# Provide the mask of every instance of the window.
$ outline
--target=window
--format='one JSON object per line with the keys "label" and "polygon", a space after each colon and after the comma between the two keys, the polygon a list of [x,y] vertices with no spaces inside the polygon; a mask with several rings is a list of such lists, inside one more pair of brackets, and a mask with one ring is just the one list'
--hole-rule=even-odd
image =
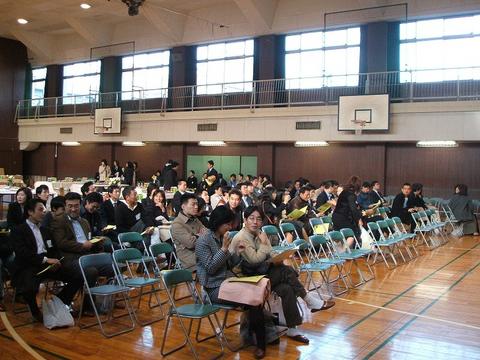
{"label": "window", "polygon": [[122,99],[155,98],[167,97],[167,92],[169,77],[169,68],[170,50],[165,51],[122,57]]}
{"label": "window", "polygon": [[400,69],[401,73],[400,78],[401,82],[431,82],[476,79],[480,79],[480,21],[480,15],[446,18],[408,22],[400,25]]}
{"label": "window", "polygon": [[63,104],[78,104],[91,102],[95,101],[95,95],[98,93],[100,85],[100,78],[101,60],[94,61],[71,64],[72,65],[65,65],[63,69]]}
{"label": "window", "polygon": [[31,101],[32,106],[43,106],[44,102],[43,98],[45,97],[45,87],[47,70],[46,66],[41,68],[32,69],[32,78],[31,95],[32,103]]}
{"label": "window", "polygon": [[219,94],[224,93],[247,92],[252,91],[253,71],[254,40],[245,40],[232,42],[218,43],[197,47],[197,94]]}
{"label": "window", "polygon": [[285,44],[286,56],[285,60],[286,88],[299,89],[318,88],[326,86],[358,86],[358,81],[360,50],[360,27],[322,32],[311,32],[286,36]]}

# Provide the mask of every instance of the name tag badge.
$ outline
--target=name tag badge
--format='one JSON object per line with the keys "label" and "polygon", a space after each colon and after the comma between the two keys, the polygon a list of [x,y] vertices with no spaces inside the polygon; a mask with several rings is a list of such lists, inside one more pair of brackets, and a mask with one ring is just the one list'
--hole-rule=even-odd
{"label": "name tag badge", "polygon": [[46,243],[48,248],[52,248],[53,244],[52,246],[52,241],[50,240],[46,240]]}
{"label": "name tag badge", "polygon": [[138,222],[139,219],[140,221],[141,215],[139,212],[135,217],[135,218]]}
{"label": "name tag badge", "polygon": [[88,234],[88,240],[91,240],[92,236],[90,231]]}

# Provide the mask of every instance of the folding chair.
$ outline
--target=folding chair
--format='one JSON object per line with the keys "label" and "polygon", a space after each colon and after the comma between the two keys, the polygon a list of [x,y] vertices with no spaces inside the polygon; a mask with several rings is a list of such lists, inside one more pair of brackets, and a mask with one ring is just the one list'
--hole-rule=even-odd
{"label": "folding chair", "polygon": [[[357,287],[375,278],[375,276],[368,262],[369,258],[373,251],[365,249],[361,249],[354,232],[350,229],[345,228],[340,231],[331,231],[327,233],[327,237],[329,240],[336,257],[343,260],[350,261],[350,267],[347,269],[345,274],[350,282],[352,287]],[[365,259],[365,263],[370,273],[370,278],[366,278],[361,270],[357,261],[362,258]],[[353,284],[351,274],[354,266],[361,280],[357,284]],[[354,249],[349,249],[346,238],[353,237],[355,245]],[[339,252],[336,246],[336,242],[340,242],[345,248],[345,252]]]}
{"label": "folding chair", "polygon": [[[310,218],[309,221],[311,227],[314,235],[322,235],[326,234],[329,230],[330,224],[324,224],[320,218]],[[326,225],[328,226],[323,226]],[[319,231],[320,229],[320,233]]]}
{"label": "folding chair", "polygon": [[456,218],[448,204],[449,203],[444,203],[443,205],[439,205],[439,208],[443,210],[439,210],[439,214],[443,213],[444,214],[446,223],[451,226],[452,230],[450,231],[453,231],[457,229],[460,223]]}
{"label": "folding chair", "polygon": [[[396,242],[392,239],[385,238],[379,225],[375,222],[367,223],[368,231],[370,235],[373,240],[373,244],[375,249],[375,253],[373,261],[373,266],[376,262],[379,253],[388,269],[391,268],[385,255],[389,254],[392,259],[394,266],[398,265],[396,260],[393,255],[394,249]],[[378,240],[375,236],[376,233],[379,234]],[[383,251],[386,249],[388,251]]]}
{"label": "folding chair", "polygon": [[181,268],[180,262],[179,262],[177,257],[173,248],[170,244],[166,242],[159,243],[150,245],[149,249],[150,255],[154,260],[153,262],[154,266],[154,273],[156,277],[160,277],[160,273],[162,269],[160,267],[158,261],[161,256],[164,255],[166,260],[170,258],[167,265],[170,270],[172,267],[172,259],[175,263],[174,268],[177,269]]}
{"label": "folding chair", "polygon": [[302,239],[299,235],[295,228],[295,226],[291,223],[285,222],[278,225],[280,226],[280,230],[284,239],[286,239],[286,233],[288,233],[289,232],[294,234],[293,243],[295,240]]}
{"label": "folding chair", "polygon": [[[100,285],[92,287],[88,285],[87,279],[85,274],[85,270],[90,267],[111,266],[114,272],[117,273],[113,263],[111,255],[107,253],[99,253],[81,256],[79,259],[79,265],[84,281],[84,290],[82,294],[81,305],[78,321],[79,327],[82,329],[91,327],[98,324],[103,335],[108,338],[133,330],[135,326],[135,320],[133,312],[129,299],[129,293],[132,289],[123,285],[114,284]],[[113,320],[114,297],[120,294],[124,301],[127,314],[123,314],[129,316],[131,321],[131,326],[115,332],[107,333],[104,324]],[[87,325],[83,325],[80,323],[83,312],[83,301],[86,293],[89,298],[96,317],[97,323]],[[98,296],[111,299],[109,308],[107,310],[106,319],[104,320],[100,319],[99,311],[96,306],[94,296]]]}
{"label": "folding chair", "polygon": [[394,221],[396,229],[397,229],[397,233],[402,234],[404,236],[406,244],[411,248],[412,248],[418,258],[419,254],[419,253],[416,246],[416,234],[414,233],[407,232],[407,231],[404,225],[399,217],[392,217],[393,222]]}
{"label": "folding chair", "polygon": [[[309,237],[309,241],[311,245],[311,251],[312,257],[310,260],[311,263],[316,262],[329,264],[335,266],[338,272],[338,276],[334,279],[330,279],[328,272],[327,276],[327,280],[328,284],[333,284],[341,279],[344,285],[344,289],[337,292],[333,291],[333,288],[331,289],[333,294],[337,296],[347,292],[348,290],[348,285],[345,279],[344,266],[345,260],[337,258],[333,256],[333,252],[325,236],[321,235],[313,235]],[[341,289],[340,283],[337,288]]]}
{"label": "folding chair", "polygon": [[380,229],[381,234],[385,240],[390,240],[392,243],[389,253],[394,261],[395,265],[398,265],[395,256],[395,251],[398,251],[404,263],[406,262],[405,256],[401,250],[402,247],[405,248],[403,241],[403,237],[398,236],[394,236],[392,231],[387,220],[380,220],[376,222]]}
{"label": "folding chair", "polygon": [[262,232],[264,232],[270,240],[271,243],[273,247],[278,246],[282,246],[282,245],[285,241],[282,236],[277,227],[273,225],[266,225],[262,227]]}
{"label": "folding chair", "polygon": [[[393,218],[384,220],[387,222],[391,234],[394,239],[398,239],[400,244],[404,247],[411,261],[414,257],[412,251],[409,251],[411,247],[415,252],[416,250],[414,246],[412,247],[413,241],[412,243],[411,239],[416,237],[415,236],[414,234],[408,234],[401,231],[397,225],[397,224]],[[418,256],[418,252],[417,255],[415,256]]]}
{"label": "folding chair", "polygon": [[149,263],[155,261],[152,257],[148,255],[148,250],[145,242],[143,237],[140,233],[136,232],[128,232],[124,233],[118,234],[118,238],[121,249],[125,249],[127,248],[126,243],[133,244],[142,244],[143,246],[144,251],[143,258],[135,261],[138,263],[142,261],[146,263]]}
{"label": "folding chair", "polygon": [[[113,258],[116,266],[116,270],[118,281],[121,285],[139,290],[139,294],[135,296],[138,298],[137,306],[133,313],[137,322],[142,326],[144,326],[163,319],[164,315],[162,307],[162,304],[158,295],[158,291],[162,290],[160,287],[161,283],[161,279],[155,278],[151,278],[149,273],[145,272],[144,276],[140,277],[136,276],[134,271],[132,271],[131,264],[133,263],[139,266],[147,267],[143,259],[142,253],[137,248],[130,248],[128,249],[118,249],[113,252]],[[149,309],[160,307],[161,317],[152,317],[146,321],[141,321],[137,314],[140,310],[141,302],[143,295],[149,295],[148,305]],[[127,274],[121,270],[119,264],[125,264]],[[156,304],[152,303],[153,296],[155,298]],[[134,298],[129,295],[129,300],[133,300]],[[149,290],[144,291],[145,287]]]}
{"label": "folding chair", "polygon": [[330,230],[333,226],[333,221],[331,217],[329,216],[322,216],[321,218],[320,216],[321,223],[324,224],[329,224],[329,225]]}
{"label": "folding chair", "polygon": [[431,225],[434,229],[434,233],[439,234],[441,237],[441,243],[444,244],[448,243],[448,239],[445,233],[446,232],[446,228],[447,222],[444,222],[440,221],[435,210],[431,209],[428,209],[424,210],[419,212],[419,213],[425,221],[426,224]]}
{"label": "folding chair", "polygon": [[[411,215],[413,220],[415,224],[415,233],[421,235],[417,238],[423,240],[424,244],[428,249],[432,249],[439,246],[439,244],[435,238],[431,235],[435,228],[430,225],[424,223],[422,218],[419,213],[413,213]],[[418,245],[418,240],[416,244]]]}
{"label": "folding chair", "polygon": [[[223,356],[224,352],[224,348],[222,338],[224,338],[223,330],[216,315],[220,308],[211,304],[203,304],[196,290],[191,271],[181,269],[161,271],[161,276],[169,301],[170,307],[168,313],[164,331],[161,349],[161,355],[166,356],[179,350],[188,345],[196,360],[200,359],[190,338],[192,328],[193,320],[201,320],[207,318],[209,322],[221,349],[221,353],[217,357]],[[169,325],[172,317],[178,318],[185,340],[181,345],[166,351],[165,346],[168,336]],[[190,292],[191,297],[194,302],[188,304],[177,306],[171,289],[181,284],[186,284]],[[189,319],[188,331],[182,319]],[[218,332],[212,320],[212,315],[219,328]]]}

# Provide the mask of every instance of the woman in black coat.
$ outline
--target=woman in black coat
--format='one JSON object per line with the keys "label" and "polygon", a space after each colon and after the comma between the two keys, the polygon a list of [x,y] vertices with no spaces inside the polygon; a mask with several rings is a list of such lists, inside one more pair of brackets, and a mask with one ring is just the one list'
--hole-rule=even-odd
{"label": "woman in black coat", "polygon": [[132,161],[131,163],[129,160],[126,164],[126,166],[123,171],[124,183],[130,185],[130,186],[133,185],[134,170]]}
{"label": "woman in black coat", "polygon": [[9,204],[7,215],[7,225],[9,230],[13,231],[15,227],[22,224],[28,217],[28,213],[25,210],[25,206],[28,200],[32,199],[32,193],[30,189],[26,187],[21,187],[23,188],[18,189],[15,197],[16,201]]}
{"label": "woman in black coat", "polygon": [[[334,230],[340,231],[343,228],[348,228],[352,229],[358,241],[361,241],[361,227],[363,226],[362,217],[362,213],[356,201],[358,192],[359,194],[361,183],[360,177],[352,176],[349,181],[344,187],[344,189],[340,194],[337,200],[337,203],[333,212],[332,218]],[[353,238],[347,238],[347,243],[350,248],[354,246],[355,242]]]}

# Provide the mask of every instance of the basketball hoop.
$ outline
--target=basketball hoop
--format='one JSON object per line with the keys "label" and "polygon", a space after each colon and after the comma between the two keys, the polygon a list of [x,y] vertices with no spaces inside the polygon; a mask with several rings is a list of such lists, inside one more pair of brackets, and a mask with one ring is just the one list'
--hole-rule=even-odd
{"label": "basketball hoop", "polygon": [[367,121],[361,120],[351,120],[355,127],[355,135],[362,135],[362,132],[366,125]]}

